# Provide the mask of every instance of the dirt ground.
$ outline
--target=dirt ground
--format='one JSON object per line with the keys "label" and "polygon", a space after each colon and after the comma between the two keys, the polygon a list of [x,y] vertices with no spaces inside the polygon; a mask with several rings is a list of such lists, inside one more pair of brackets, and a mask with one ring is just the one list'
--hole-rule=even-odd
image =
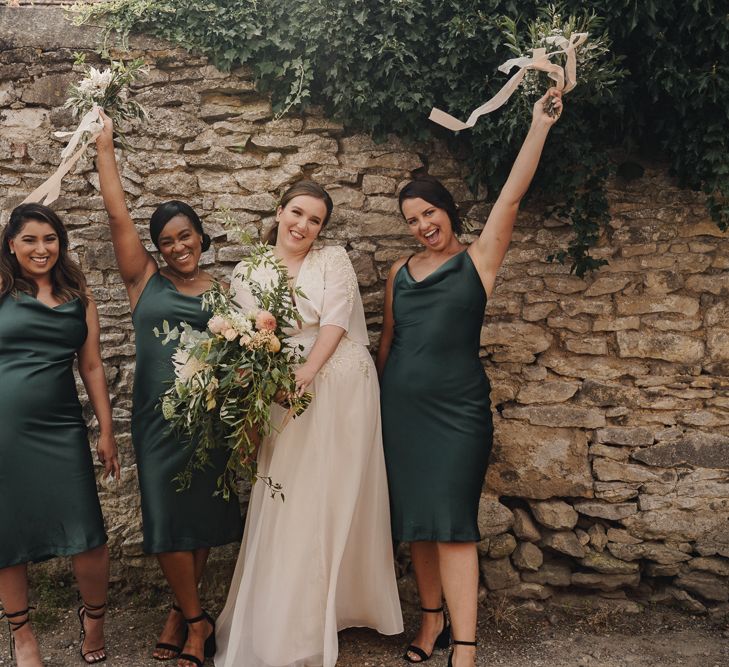
{"label": "dirt ground", "polygon": [[[728,616],[700,617],[664,607],[650,607],[638,614],[629,614],[614,610],[585,610],[549,605],[543,610],[530,609],[528,604],[517,608],[504,604],[483,608],[480,613],[478,666],[497,665],[508,667],[672,667],[680,665],[691,667],[729,667],[729,620]],[[110,666],[140,667],[161,664],[148,657],[166,610],[137,597],[121,603],[118,599],[110,609],[107,634]],[[340,658],[337,664],[342,667],[404,667],[400,656],[407,638],[412,635],[417,619],[414,607],[405,609],[407,635],[384,638],[369,630],[355,629],[340,633]],[[45,664],[53,667],[82,665],[78,652],[78,622],[68,600],[56,600],[56,606],[47,602],[40,605],[35,617],[36,629],[40,638]],[[13,665],[9,653],[5,629],[0,632],[0,667]],[[434,667],[447,665],[447,653],[440,650],[428,664]]]}

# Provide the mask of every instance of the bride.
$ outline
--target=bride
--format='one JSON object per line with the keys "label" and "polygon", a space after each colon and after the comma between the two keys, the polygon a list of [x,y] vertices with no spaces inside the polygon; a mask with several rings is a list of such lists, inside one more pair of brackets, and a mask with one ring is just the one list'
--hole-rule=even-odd
{"label": "bride", "polygon": [[[369,342],[356,275],[343,247],[314,247],[314,243],[329,219],[333,203],[324,189],[316,183],[300,180],[285,193],[277,210],[276,225],[266,240],[289,271],[294,289],[299,287],[305,296],[294,296],[302,321],[289,343],[303,346],[306,361],[296,372],[297,390],[311,392],[314,397],[306,412],[263,441],[258,457],[258,472],[282,485],[287,499],[271,498],[264,484],[256,484],[252,491],[244,537],[227,602],[218,623],[216,667],[334,667],[338,654],[337,631],[352,626],[372,627],[384,634],[399,634],[403,629],[393,564],[386,476],[382,446],[377,375],[366,346]],[[250,292],[236,266],[230,287],[241,302]]]}

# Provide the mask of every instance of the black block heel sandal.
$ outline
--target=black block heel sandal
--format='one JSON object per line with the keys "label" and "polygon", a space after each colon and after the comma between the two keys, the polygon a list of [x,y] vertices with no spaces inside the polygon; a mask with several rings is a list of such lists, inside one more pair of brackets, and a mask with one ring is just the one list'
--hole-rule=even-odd
{"label": "black block heel sandal", "polygon": [[185,660],[193,663],[198,667],[203,667],[205,658],[210,658],[214,657],[217,648],[216,644],[215,629],[215,622],[204,610],[202,614],[192,619],[184,619],[188,626],[197,623],[205,621],[211,626],[212,632],[205,641],[204,646],[204,656],[202,660],[191,654],[180,653],[177,660]]}
{"label": "black block heel sandal", "polygon": [[[437,649],[447,649],[450,643],[450,627],[443,606],[436,609],[429,609],[421,607],[421,611],[427,613],[443,613],[444,627],[436,639],[433,650]],[[418,664],[427,661],[432,657],[433,653],[428,654],[421,648],[411,643],[408,647],[402,657],[406,662]],[[407,654],[414,653],[420,659],[414,659]]]}
{"label": "black block heel sandal", "polygon": [[[158,642],[155,646],[155,651],[161,649],[170,651],[175,654],[166,658],[151,656],[158,661],[167,661],[177,659],[182,651],[183,647],[164,642]],[[174,602],[170,608],[179,613],[182,614],[181,608]],[[187,628],[185,625],[185,631],[183,639],[183,646],[187,636]]]}
{"label": "black block heel sandal", "polygon": [[[461,645],[472,646],[476,647],[478,645],[477,641],[467,642],[469,641],[464,641],[452,640],[452,645]],[[448,663],[448,667],[453,667],[452,658],[453,660],[453,648],[449,655]]]}

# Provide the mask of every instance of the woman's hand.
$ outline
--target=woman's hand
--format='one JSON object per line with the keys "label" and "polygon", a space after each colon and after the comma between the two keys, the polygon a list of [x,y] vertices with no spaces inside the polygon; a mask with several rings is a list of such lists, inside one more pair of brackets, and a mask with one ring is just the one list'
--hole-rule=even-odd
{"label": "woman's hand", "polygon": [[118,458],[118,451],[115,439],[112,433],[101,433],[97,445],[97,454],[99,462],[104,466],[104,470],[103,479],[107,479],[111,474],[117,482],[120,478],[120,464]]}
{"label": "woman's hand", "polygon": [[113,123],[111,119],[104,111],[100,109],[100,115],[104,126],[102,131],[96,139],[96,144],[99,149],[111,147],[113,150]]}
{"label": "woman's hand", "polygon": [[296,385],[296,391],[299,396],[304,394],[313,381],[316,374],[314,370],[305,363],[297,369],[295,373]]}
{"label": "woman's hand", "polygon": [[[535,103],[533,109],[533,124],[538,124],[549,127],[555,124],[558,120],[563,110],[562,101],[562,92],[554,87],[550,87],[544,96]],[[546,112],[546,107],[551,104],[554,116]]]}

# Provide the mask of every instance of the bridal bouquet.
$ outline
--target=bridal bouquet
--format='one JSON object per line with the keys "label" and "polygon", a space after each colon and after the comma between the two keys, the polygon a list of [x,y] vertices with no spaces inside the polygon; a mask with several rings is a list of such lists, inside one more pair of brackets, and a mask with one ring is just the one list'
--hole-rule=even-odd
{"label": "bridal bouquet", "polygon": [[[230,450],[228,466],[217,482],[219,491],[227,499],[237,476],[242,475],[252,481],[259,479],[269,487],[272,497],[280,493],[284,497],[281,485],[256,473],[257,443],[273,429],[282,430],[290,419],[300,415],[309,405],[312,395],[296,393],[295,369],[303,361],[300,348],[287,345],[287,329],[296,326],[300,319],[293,304],[286,268],[273,256],[270,246],[256,243],[244,264],[240,289],[233,295],[216,282],[202,297],[203,306],[212,313],[206,331],[200,332],[185,324],[171,330],[165,321],[162,331],[154,331],[164,344],[177,341],[177,348],[173,355],[175,382],[162,397],[161,409],[172,428],[190,438],[195,448],[187,468],[177,479],[183,489],[190,485],[194,471],[209,465],[211,450],[221,447]],[[272,404],[277,401],[289,409],[281,425],[272,424]]]}

